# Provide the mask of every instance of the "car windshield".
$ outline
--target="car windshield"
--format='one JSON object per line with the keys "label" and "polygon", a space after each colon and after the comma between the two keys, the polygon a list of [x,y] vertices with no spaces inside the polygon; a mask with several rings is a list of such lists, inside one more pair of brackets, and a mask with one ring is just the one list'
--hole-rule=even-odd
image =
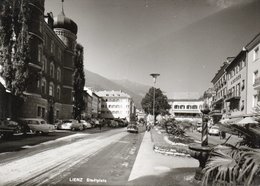
{"label": "car windshield", "polygon": [[70,120],[64,120],[63,123],[72,123],[72,121]]}
{"label": "car windshield", "polygon": [[212,129],[219,129],[219,127],[217,126],[213,126]]}
{"label": "car windshield", "polygon": [[36,120],[28,120],[28,124],[30,124],[39,125],[40,123]]}
{"label": "car windshield", "polygon": [[39,122],[42,124],[47,124],[47,122],[43,120]]}

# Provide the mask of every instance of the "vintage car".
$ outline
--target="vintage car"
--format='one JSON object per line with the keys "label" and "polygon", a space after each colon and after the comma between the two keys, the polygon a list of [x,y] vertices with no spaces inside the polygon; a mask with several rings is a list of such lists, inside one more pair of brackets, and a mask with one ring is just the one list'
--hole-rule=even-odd
{"label": "vintage car", "polygon": [[127,131],[130,132],[138,133],[138,128],[136,124],[129,124],[127,127]]}
{"label": "vintage car", "polygon": [[88,129],[93,127],[92,126],[91,123],[88,122],[84,120],[80,120],[80,123],[82,123],[84,127],[84,129]]}
{"label": "vintage car", "polygon": [[215,126],[217,125],[213,126],[210,128],[208,133],[210,134],[208,135],[217,135],[217,137],[220,133],[219,126]]}
{"label": "vintage car", "polygon": [[55,127],[53,126],[55,125],[48,124],[44,119],[38,118],[21,118],[20,120],[19,118],[19,123],[20,121],[21,125],[28,127],[29,130],[33,133],[39,134],[37,133],[47,134],[51,132],[54,132]]}
{"label": "vintage car", "polygon": [[72,130],[82,130],[80,131],[84,130],[84,126],[83,123],[79,122],[77,121],[79,120],[71,119],[66,119],[68,120],[63,120],[61,125],[60,125],[59,129]]}

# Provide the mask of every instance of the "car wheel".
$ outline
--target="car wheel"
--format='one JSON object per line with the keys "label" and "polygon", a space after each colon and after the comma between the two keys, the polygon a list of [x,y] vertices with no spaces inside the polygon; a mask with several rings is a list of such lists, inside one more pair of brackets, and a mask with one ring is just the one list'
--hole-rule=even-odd
{"label": "car wheel", "polygon": [[71,128],[72,131],[75,131],[75,128]]}
{"label": "car wheel", "polygon": [[80,125],[79,130],[82,131],[83,129],[82,125],[81,127]]}

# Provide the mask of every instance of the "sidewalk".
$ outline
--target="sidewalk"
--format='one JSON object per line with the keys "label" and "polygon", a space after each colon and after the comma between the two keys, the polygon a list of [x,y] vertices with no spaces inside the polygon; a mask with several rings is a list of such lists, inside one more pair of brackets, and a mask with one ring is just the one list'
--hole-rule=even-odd
{"label": "sidewalk", "polygon": [[192,158],[171,156],[167,156],[157,153],[153,150],[155,142],[157,144],[166,145],[167,143],[162,141],[162,136],[158,135],[153,135],[153,142],[151,134],[154,134],[154,129],[152,129],[151,132],[145,132],[144,137],[134,164],[131,173],[129,177],[129,185],[175,185],[186,186],[196,185],[193,178],[195,174],[195,170],[199,165],[198,161]]}

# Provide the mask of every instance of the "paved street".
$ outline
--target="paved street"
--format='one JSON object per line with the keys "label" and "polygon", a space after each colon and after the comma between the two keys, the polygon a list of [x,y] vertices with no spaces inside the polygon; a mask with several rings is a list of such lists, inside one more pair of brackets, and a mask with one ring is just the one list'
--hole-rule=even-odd
{"label": "paved street", "polygon": [[[191,181],[193,177],[195,169],[198,165],[197,161],[191,158],[184,158],[164,155],[153,152],[153,144],[150,132],[146,132],[143,126],[138,134],[126,132],[126,128],[107,130],[100,132],[94,130],[88,133],[84,132],[60,134],[59,138],[55,138],[38,144],[25,146],[18,151],[1,153],[0,156],[1,160],[0,169],[0,185],[150,185],[157,185],[160,183],[163,185],[170,185],[174,182],[177,185],[194,185]],[[186,179],[182,179],[185,174]],[[52,135],[46,138],[52,138]]]}

